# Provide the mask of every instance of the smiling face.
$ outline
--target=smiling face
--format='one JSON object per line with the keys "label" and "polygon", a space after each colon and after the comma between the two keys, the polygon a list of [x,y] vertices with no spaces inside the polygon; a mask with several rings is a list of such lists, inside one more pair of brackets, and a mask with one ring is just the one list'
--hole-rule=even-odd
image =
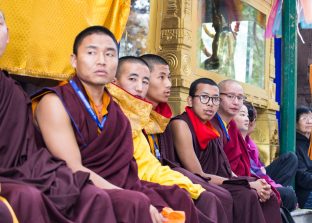
{"label": "smiling face", "polygon": [[237,115],[234,116],[234,120],[237,125],[238,128],[243,135],[246,135],[248,131],[249,127],[249,123],[248,110],[246,106],[244,105],[243,105]]}
{"label": "smiling face", "polygon": [[3,54],[6,48],[7,44],[9,41],[8,33],[8,29],[2,12],[0,10],[0,57]]}
{"label": "smiling face", "polygon": [[116,73],[118,62],[118,53],[116,45],[112,38],[107,35],[100,33],[94,33],[84,38],[78,47],[77,55],[73,54],[71,60],[72,65],[76,70],[77,75],[82,82],[86,85],[91,86],[102,86],[110,82],[114,79]]}
{"label": "smiling face", "polygon": [[155,107],[160,103],[167,103],[170,95],[170,90],[172,85],[171,82],[171,77],[169,67],[168,65],[158,64],[154,64],[153,66],[153,70],[151,71],[151,75],[149,88],[146,97],[146,99],[150,101],[153,105]]}
{"label": "smiling face", "polygon": [[[195,95],[196,96],[189,96],[188,99],[188,104],[192,109],[193,111],[198,117],[204,123],[212,119],[216,113],[219,107],[219,105],[214,104],[212,98],[219,98],[219,90],[217,86],[214,86],[209,84],[199,83],[196,88]],[[201,97],[205,98],[209,96],[210,98],[207,103],[203,104],[201,101],[200,97]]]}
{"label": "smiling face", "polygon": [[140,63],[134,62],[124,62],[120,68],[119,69],[117,76],[116,84],[127,91],[131,94],[133,95],[141,98],[145,98],[149,87],[150,73],[149,69],[147,66]]}

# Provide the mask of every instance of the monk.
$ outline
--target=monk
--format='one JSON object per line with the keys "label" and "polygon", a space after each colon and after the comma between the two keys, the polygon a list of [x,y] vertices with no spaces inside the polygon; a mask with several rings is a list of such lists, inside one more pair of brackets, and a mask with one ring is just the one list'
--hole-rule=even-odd
{"label": "monk", "polygon": [[[123,216],[128,218],[121,222],[152,222],[159,223],[165,221],[159,212],[165,207],[170,207],[176,210],[184,211],[186,215],[186,222],[198,222],[197,214],[191,200],[186,192],[176,186],[167,187],[139,180],[137,166],[133,157],[133,146],[130,123],[118,105],[112,99],[110,94],[104,86],[114,79],[118,63],[118,51],[117,42],[114,36],[108,29],[98,26],[93,26],[87,28],[78,34],[74,43],[71,63],[77,74],[65,85],[43,90],[35,99],[40,100],[35,112],[35,117],[45,143],[52,154],[66,162],[73,172],[82,171],[90,173],[90,179],[98,187],[107,191],[117,191],[109,194],[111,198],[117,218]],[[141,210],[137,212],[132,211],[131,203],[138,204]]]}
{"label": "monk", "polygon": [[297,156],[293,153],[289,152],[281,155],[270,164],[269,166],[265,167],[260,160],[258,148],[251,138],[250,135],[254,130],[256,126],[256,122],[257,112],[256,108],[249,102],[245,101],[238,114],[234,118],[236,124],[245,141],[247,148],[248,154],[250,158],[250,172],[254,175],[260,178],[264,179],[271,185],[272,189],[278,191],[283,205],[288,211],[292,211],[296,209],[297,203],[297,199],[295,191],[292,187],[291,183],[296,173],[298,165],[298,160]]}
{"label": "monk", "polygon": [[[250,173],[250,161],[247,149],[246,144],[233,119],[237,115],[241,108],[245,99],[243,88],[241,86],[237,81],[231,80],[224,80],[219,83],[220,93],[220,106],[217,114],[212,121],[214,126],[220,131],[220,138],[223,143],[223,148],[230,164],[231,168],[235,175],[240,176],[255,176]],[[263,179],[259,179],[252,183],[262,182],[262,190],[257,189],[258,195],[265,218],[267,222],[271,222],[274,215],[275,214],[269,211],[268,212],[269,206],[276,206],[276,203],[280,203],[279,193],[275,189],[265,190],[264,189],[271,186]],[[275,215],[278,216],[276,209],[278,208],[271,208],[271,210],[276,212]]]}
{"label": "monk", "polygon": [[142,131],[148,123],[150,114],[152,110],[152,104],[143,100],[146,96],[150,79],[150,72],[147,64],[141,58],[130,56],[119,58],[119,62],[116,75],[116,83],[119,87],[112,85],[108,86],[109,91],[112,95],[114,99],[121,107],[123,111],[129,119],[132,127],[132,134],[134,145],[134,157],[138,166],[138,171],[140,179],[151,182],[158,183],[162,185],[172,185],[177,184],[178,186],[187,190],[194,200],[197,207],[200,211],[200,222],[228,222],[226,211],[217,197],[213,193],[206,191],[198,184],[194,184],[186,177],[180,173],[171,169],[170,167],[161,165],[160,161],[151,153],[149,144]]}
{"label": "monk", "polygon": [[168,151],[168,157],[170,160],[178,163],[188,170],[203,177],[210,177],[212,183],[224,188],[230,192],[233,197],[234,203],[234,222],[280,222],[279,210],[277,203],[269,208],[277,208],[277,216],[272,215],[272,221],[267,221],[261,209],[261,205],[258,199],[256,190],[265,195],[259,199],[265,199],[270,192],[269,187],[261,188],[262,182],[252,182],[256,179],[250,178],[239,178],[233,177],[228,161],[224,153],[218,131],[212,125],[210,121],[216,113],[220,102],[218,85],[209,78],[202,78],[193,82],[190,87],[189,96],[187,99],[188,105],[183,113],[172,119],[169,128],[172,132],[174,143],[174,150]]}
{"label": "monk", "polygon": [[193,183],[200,184],[205,190],[214,194],[220,201],[227,214],[227,218],[229,222],[233,222],[233,200],[231,194],[225,189],[208,182],[208,179],[194,174],[184,168],[182,168],[180,164],[169,159],[168,152],[174,150],[171,132],[166,130],[168,130],[167,126],[172,116],[172,112],[170,106],[168,105],[168,101],[170,94],[172,84],[170,70],[167,61],[158,55],[152,54],[147,54],[140,56],[148,65],[151,72],[151,76],[148,90],[145,99],[152,103],[153,109],[150,114],[149,120],[148,124],[144,128],[144,132],[149,142],[152,153],[156,158],[160,160],[163,165],[169,165],[172,169],[181,173],[189,178]]}
{"label": "monk", "polygon": [[[64,162],[51,156],[47,149],[38,147],[35,140],[35,133],[32,116],[30,99],[18,84],[5,73],[0,70],[0,135],[1,133],[0,143],[0,221],[14,223],[18,222],[29,223],[37,222],[42,223],[56,222],[61,223],[84,222],[116,222],[115,217],[110,198],[105,192],[88,183],[89,179],[89,173],[79,171],[73,174],[71,170],[67,167]],[[0,56],[4,51],[5,47],[8,42],[8,32],[2,11],[0,14]]]}

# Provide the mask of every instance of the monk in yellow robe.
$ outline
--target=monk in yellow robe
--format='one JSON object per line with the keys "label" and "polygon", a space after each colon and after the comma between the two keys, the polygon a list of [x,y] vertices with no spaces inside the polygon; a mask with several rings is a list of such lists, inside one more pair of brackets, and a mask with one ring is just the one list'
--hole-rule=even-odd
{"label": "monk in yellow robe", "polygon": [[[118,86],[112,84],[107,87],[114,99],[119,105],[130,121],[132,129],[132,134],[134,145],[134,157],[138,166],[139,179],[163,185],[176,185],[188,191],[192,198],[193,198],[199,214],[201,222],[233,222],[230,216],[225,213],[225,209],[218,198],[212,193],[206,191],[200,184],[193,184],[191,180],[182,174],[173,170],[168,166],[163,166],[151,152],[150,146],[142,130],[148,125],[150,113],[151,113],[153,108],[152,104],[143,99],[146,95],[148,89],[150,77],[150,72],[147,64],[142,59],[131,56],[119,58],[119,64],[117,69],[116,80],[115,82]],[[230,206],[232,201],[230,200]],[[232,213],[230,207],[230,213]]]}

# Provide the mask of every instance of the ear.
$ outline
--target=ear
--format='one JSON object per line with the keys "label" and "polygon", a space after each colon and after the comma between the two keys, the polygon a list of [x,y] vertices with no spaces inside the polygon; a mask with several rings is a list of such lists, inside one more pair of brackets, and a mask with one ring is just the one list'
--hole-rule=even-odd
{"label": "ear", "polygon": [[190,96],[188,96],[187,101],[188,106],[191,107],[192,107],[193,102],[193,98]]}
{"label": "ear", "polygon": [[77,58],[75,54],[71,54],[70,60],[72,67],[76,69],[77,65]]}

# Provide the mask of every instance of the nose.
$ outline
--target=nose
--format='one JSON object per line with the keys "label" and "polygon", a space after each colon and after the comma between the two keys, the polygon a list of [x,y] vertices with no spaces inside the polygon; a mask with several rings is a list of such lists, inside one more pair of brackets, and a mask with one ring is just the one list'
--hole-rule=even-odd
{"label": "nose", "polygon": [[235,104],[240,104],[240,102],[237,97],[234,97],[233,102]]}
{"label": "nose", "polygon": [[211,101],[214,99],[210,98],[209,98],[207,103],[205,104],[208,106],[213,106],[213,102]]}
{"label": "nose", "polygon": [[98,59],[98,63],[101,64],[105,64],[105,55],[103,53],[99,53]]}
{"label": "nose", "polygon": [[171,88],[172,84],[170,78],[167,77],[165,83],[166,88]]}
{"label": "nose", "polygon": [[140,93],[142,92],[143,88],[143,87],[142,83],[137,83],[136,85],[136,89],[135,90]]}

